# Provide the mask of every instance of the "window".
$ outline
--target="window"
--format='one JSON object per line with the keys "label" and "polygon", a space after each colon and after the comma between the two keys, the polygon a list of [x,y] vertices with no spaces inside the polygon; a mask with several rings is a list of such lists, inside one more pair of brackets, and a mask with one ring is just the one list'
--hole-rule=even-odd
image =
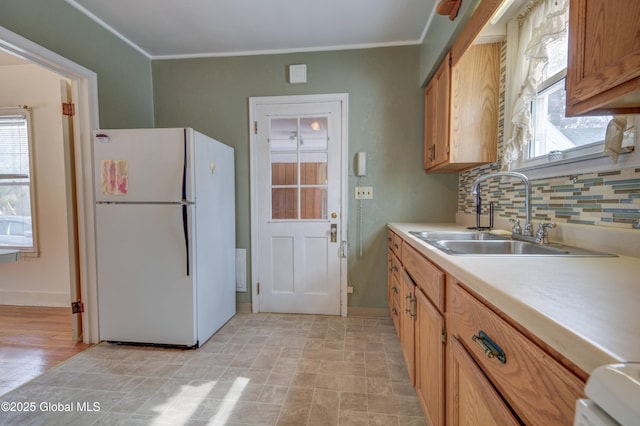
{"label": "window", "polygon": [[17,248],[23,251],[35,251],[33,224],[33,215],[34,209],[33,192],[32,153],[29,110],[25,108],[0,110],[0,248]]}
{"label": "window", "polygon": [[[508,48],[509,63],[515,64],[512,70],[507,70],[512,118],[510,138],[505,145],[503,164],[513,170],[535,170],[534,177],[548,177],[562,173],[579,173],[588,168],[591,172],[598,161],[601,168],[611,168],[615,163],[604,153],[605,135],[612,116],[598,116],[566,117],[565,112],[566,99],[565,84],[567,69],[568,45],[568,0],[539,0],[525,7],[524,11],[508,25],[507,43],[516,47]],[[629,139],[624,143],[633,143],[633,130],[628,130],[625,136]],[[627,125],[627,129],[634,129],[633,118]],[[589,165],[584,163],[567,166],[568,163],[575,163],[589,161]]]}
{"label": "window", "polygon": [[294,118],[275,118],[270,121],[270,134],[269,138],[271,157],[271,188],[272,219],[301,220],[327,220],[327,206],[328,182],[327,178],[329,151],[328,126],[328,117],[296,117]]}

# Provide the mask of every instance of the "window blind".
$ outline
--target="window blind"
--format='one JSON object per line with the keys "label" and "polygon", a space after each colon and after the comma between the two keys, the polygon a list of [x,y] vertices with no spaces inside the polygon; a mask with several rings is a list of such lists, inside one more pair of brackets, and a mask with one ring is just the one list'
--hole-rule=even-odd
{"label": "window blind", "polygon": [[14,115],[0,116],[0,175],[16,175],[23,176],[28,179],[30,174],[29,163],[29,152],[27,120],[26,116]]}

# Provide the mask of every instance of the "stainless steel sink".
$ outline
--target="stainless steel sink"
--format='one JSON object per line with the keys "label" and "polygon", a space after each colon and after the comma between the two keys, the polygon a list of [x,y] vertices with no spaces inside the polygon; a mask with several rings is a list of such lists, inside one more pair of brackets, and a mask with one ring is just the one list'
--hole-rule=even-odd
{"label": "stainless steel sink", "polygon": [[409,231],[409,233],[426,242],[441,240],[503,240],[506,238],[491,234],[474,231]]}
{"label": "stainless steel sink", "polygon": [[451,254],[482,255],[566,255],[570,253],[564,250],[522,241],[504,240],[487,240],[483,241],[473,240],[468,241],[458,240],[439,240],[432,243],[435,246]]}
{"label": "stainless steel sink", "polygon": [[549,243],[543,245],[528,241],[512,239],[492,234],[474,231],[409,231],[409,233],[448,254],[453,255],[480,256],[573,256],[616,257],[616,255],[555,243]]}

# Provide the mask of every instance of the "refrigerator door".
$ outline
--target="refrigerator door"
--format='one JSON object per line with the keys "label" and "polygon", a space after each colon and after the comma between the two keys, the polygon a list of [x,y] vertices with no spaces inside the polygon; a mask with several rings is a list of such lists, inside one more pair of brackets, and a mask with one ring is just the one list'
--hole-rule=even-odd
{"label": "refrigerator door", "polygon": [[[192,346],[197,343],[195,309],[195,265],[188,265],[191,270],[187,275],[187,242],[192,247],[192,241],[186,241],[182,223],[182,206],[165,204],[97,204],[96,209],[97,235],[99,328],[101,340],[124,342]],[[189,223],[193,223],[193,206],[186,206]]]}
{"label": "refrigerator door", "polygon": [[191,150],[192,129],[176,128],[174,129],[133,129],[97,130],[94,136],[94,161],[96,202],[178,202],[184,199],[192,201],[189,169]]}

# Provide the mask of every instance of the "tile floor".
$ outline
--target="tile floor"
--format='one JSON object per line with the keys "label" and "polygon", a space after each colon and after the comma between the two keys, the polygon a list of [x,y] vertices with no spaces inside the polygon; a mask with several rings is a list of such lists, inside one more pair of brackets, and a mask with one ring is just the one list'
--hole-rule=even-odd
{"label": "tile floor", "polygon": [[238,314],[203,346],[193,351],[133,347],[102,344],[94,346],[15,390],[0,397],[0,425],[224,425],[356,425],[425,425],[414,389],[410,385],[397,336],[389,319],[266,314]]}

